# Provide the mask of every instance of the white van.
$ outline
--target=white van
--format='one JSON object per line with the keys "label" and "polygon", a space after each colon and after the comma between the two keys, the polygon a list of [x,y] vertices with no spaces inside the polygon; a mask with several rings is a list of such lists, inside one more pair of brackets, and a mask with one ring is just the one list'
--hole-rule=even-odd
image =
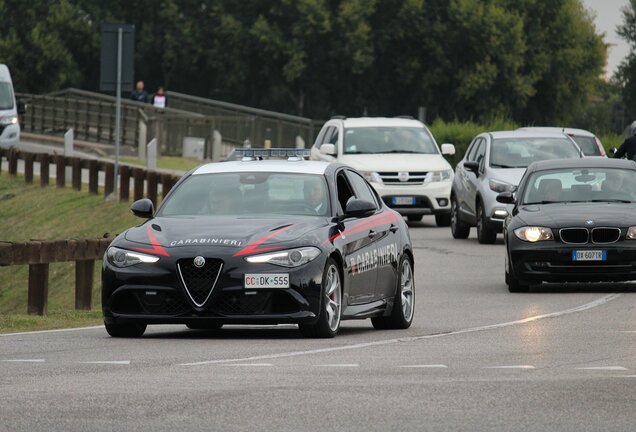
{"label": "white van", "polygon": [[20,126],[18,120],[18,109],[14,94],[11,76],[8,68],[5,64],[0,64],[0,148],[4,148],[17,147],[20,139]]}
{"label": "white van", "polygon": [[453,169],[442,155],[451,155],[455,153],[453,144],[442,144],[441,153],[431,133],[424,124],[411,118],[354,118],[334,117],[323,126],[311,150],[311,158],[315,160],[336,161],[349,165],[358,170],[376,190],[386,205],[407,217],[409,221],[420,221],[424,215],[434,215],[438,226],[448,226],[450,222],[450,194],[453,177]]}

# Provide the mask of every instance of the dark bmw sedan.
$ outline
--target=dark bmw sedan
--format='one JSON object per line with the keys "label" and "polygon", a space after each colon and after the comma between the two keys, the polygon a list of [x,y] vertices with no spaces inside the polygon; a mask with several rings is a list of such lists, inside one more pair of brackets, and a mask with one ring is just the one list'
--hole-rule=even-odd
{"label": "dark bmw sedan", "polygon": [[338,331],[341,320],[370,318],[375,328],[405,329],[411,325],[414,309],[413,255],[407,225],[400,215],[386,206],[360,174],[345,165],[299,160],[247,160],[203,165],[184,176],[156,211],[148,199],[133,203],[132,211],[147,221],[126,231],[113,241],[104,258],[102,302],[106,330],[113,337],[140,337],[148,324],[184,324],[193,329],[219,328],[226,324],[298,324],[303,335],[310,337],[333,337]]}
{"label": "dark bmw sedan", "polygon": [[591,282],[636,280],[636,162],[616,159],[585,158],[581,159],[542,161],[529,166],[515,193],[505,192],[496,197],[499,202],[514,204],[514,209],[504,224],[504,239],[506,247],[505,278],[510,292],[527,292],[530,285],[545,282]]}

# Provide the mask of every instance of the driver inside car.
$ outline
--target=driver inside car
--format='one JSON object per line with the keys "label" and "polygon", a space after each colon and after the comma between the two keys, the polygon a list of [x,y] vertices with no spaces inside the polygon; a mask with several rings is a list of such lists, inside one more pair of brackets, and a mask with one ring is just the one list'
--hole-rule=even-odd
{"label": "driver inside car", "polygon": [[328,206],[326,200],[326,196],[323,183],[318,179],[312,179],[304,181],[304,197],[306,204],[310,207],[319,215],[325,215]]}

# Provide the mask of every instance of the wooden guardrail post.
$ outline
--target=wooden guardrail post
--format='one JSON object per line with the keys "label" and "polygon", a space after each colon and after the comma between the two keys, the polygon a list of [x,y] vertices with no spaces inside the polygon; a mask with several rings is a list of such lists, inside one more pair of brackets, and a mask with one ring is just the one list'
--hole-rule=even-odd
{"label": "wooden guardrail post", "polygon": [[49,170],[50,156],[46,153],[40,155],[40,186],[44,187],[49,185]]}
{"label": "wooden guardrail post", "polygon": [[126,165],[122,165],[120,168],[120,201],[128,201],[130,197],[130,167]]}
{"label": "wooden guardrail post", "polygon": [[13,148],[12,147],[9,151],[8,158],[8,170],[9,174],[13,176],[17,175],[18,157],[18,152]]}
{"label": "wooden guardrail post", "polygon": [[0,149],[0,174],[2,171],[2,160],[5,155],[5,150],[1,148]]}
{"label": "wooden guardrail post", "polygon": [[65,187],[65,157],[62,155],[55,155],[54,159],[56,167],[56,185],[59,189]]}
{"label": "wooden guardrail post", "polygon": [[105,181],[104,194],[106,198],[114,192],[114,164],[110,163],[105,163]]}
{"label": "wooden guardrail post", "polygon": [[81,164],[81,159],[78,157],[74,157],[70,160],[72,160],[72,188],[77,191],[81,191],[81,171],[82,173]]}
{"label": "wooden guardrail post", "polygon": [[75,267],[75,309],[80,310],[90,310],[92,303],[92,292],[94,275],[95,261],[93,260],[77,260]]}
{"label": "wooden guardrail post", "polygon": [[147,175],[148,179],[147,184],[147,197],[152,201],[155,206],[157,205],[158,189],[158,184],[157,173],[153,171],[149,171]]}
{"label": "wooden guardrail post", "polygon": [[34,155],[31,153],[27,153],[24,157],[24,169],[25,181],[28,185],[33,183],[34,169]]}
{"label": "wooden guardrail post", "polygon": [[136,201],[143,198],[144,192],[145,169],[138,168],[133,169],[134,185],[134,201]]}
{"label": "wooden guardrail post", "polygon": [[49,263],[41,263],[40,259],[42,243],[34,241],[29,243],[25,249],[28,249],[29,274],[28,279],[28,303],[27,310],[28,314],[33,314],[42,315],[46,314],[48,299],[48,285]]}
{"label": "wooden guardrail post", "polygon": [[99,168],[97,160],[92,159],[88,161],[89,179],[89,193],[98,194],[98,180]]}

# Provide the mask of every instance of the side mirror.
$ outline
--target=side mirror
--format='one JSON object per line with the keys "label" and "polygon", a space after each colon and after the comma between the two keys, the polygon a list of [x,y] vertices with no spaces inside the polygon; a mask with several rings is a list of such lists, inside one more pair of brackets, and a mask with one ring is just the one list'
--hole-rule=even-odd
{"label": "side mirror", "polygon": [[448,155],[450,156],[455,155],[456,151],[455,147],[453,144],[447,143],[445,143],[441,145],[441,149],[442,155]]}
{"label": "side mirror", "polygon": [[326,155],[335,156],[333,157],[337,156],[337,152],[336,147],[334,144],[328,143],[324,143],[320,148],[320,153]]}
{"label": "side mirror", "polygon": [[612,147],[610,150],[610,152],[613,156],[614,155],[617,153],[618,149],[616,147]]}
{"label": "side mirror", "polygon": [[21,115],[25,114],[27,110],[27,106],[23,101],[19,100],[17,100],[17,112],[20,116]]}
{"label": "side mirror", "polygon": [[376,206],[372,203],[368,201],[354,198],[350,198],[346,205],[345,216],[356,217],[364,217],[369,216],[376,211]]}
{"label": "side mirror", "polygon": [[463,164],[464,168],[476,174],[474,175],[479,175],[479,163],[475,161],[465,161]]}
{"label": "side mirror", "polygon": [[151,218],[154,213],[154,205],[150,199],[145,198],[135,201],[131,206],[131,210],[135,216],[143,218]]}
{"label": "side mirror", "polygon": [[508,191],[498,194],[496,198],[497,202],[505,204],[513,204],[515,203],[515,199],[513,193],[509,191]]}

